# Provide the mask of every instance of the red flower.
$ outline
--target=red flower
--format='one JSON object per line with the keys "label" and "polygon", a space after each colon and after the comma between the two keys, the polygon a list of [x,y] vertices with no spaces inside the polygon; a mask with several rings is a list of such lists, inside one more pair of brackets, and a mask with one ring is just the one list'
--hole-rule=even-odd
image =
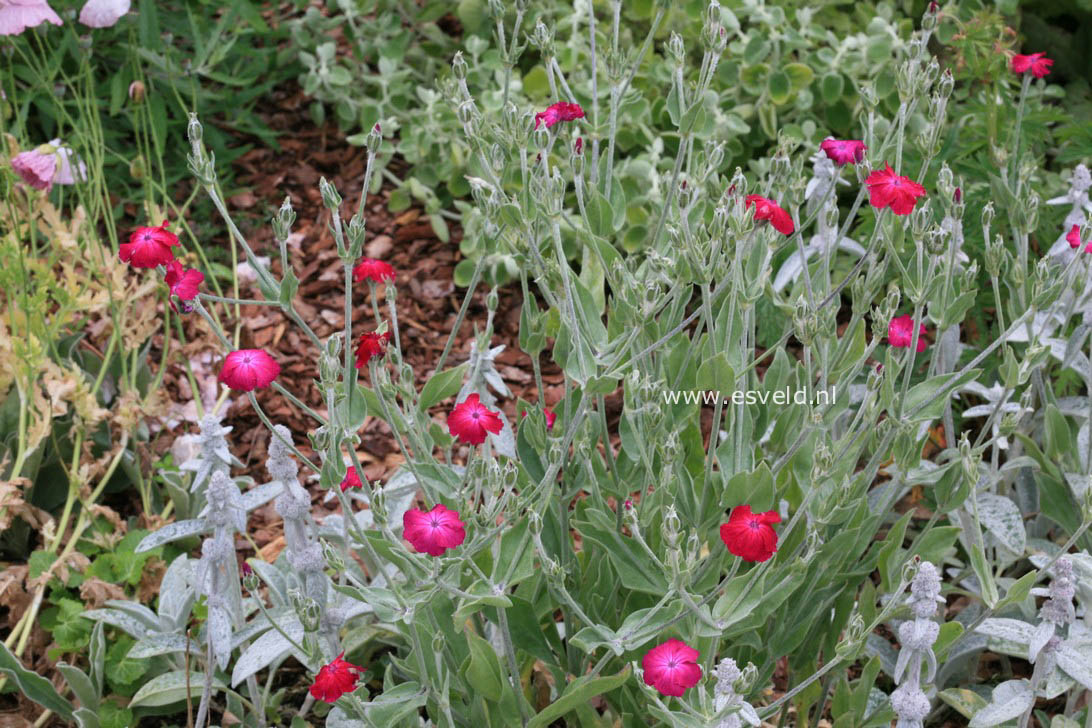
{"label": "red flower", "polygon": [[387,280],[393,281],[395,277],[395,272],[393,268],[390,264],[376,259],[364,258],[354,267],[353,273],[354,281],[359,282],[369,279],[377,283],[381,283]]}
{"label": "red flower", "polygon": [[585,112],[579,104],[567,102],[558,102],[548,107],[545,111],[541,112],[535,114],[535,129],[539,128],[540,123],[545,122],[545,126],[548,128],[562,121],[573,121],[579,119],[584,118]]}
{"label": "red flower", "polygon": [[128,243],[121,244],[119,250],[119,259],[137,268],[153,268],[159,265],[167,265],[174,257],[171,247],[179,244],[179,237],[167,229],[168,221],[164,221],[160,227],[140,227],[131,234]]}
{"label": "red flower", "polygon": [[390,333],[386,332],[379,334],[372,332],[366,332],[361,337],[358,343],[356,351],[356,368],[360,369],[365,368],[370,360],[375,357],[384,355],[390,338]]}
{"label": "red flower", "polygon": [[363,667],[352,664],[343,659],[344,651],[330,663],[321,667],[310,690],[311,695],[317,699],[330,703],[336,702],[342,695],[352,692],[356,688],[358,680],[365,671]]}
{"label": "red flower", "polygon": [[642,662],[645,683],[653,687],[664,695],[681,697],[685,691],[699,682],[702,676],[702,669],[696,662],[700,655],[699,651],[676,639],[672,639],[648,651],[644,656]]}
{"label": "red flower", "polygon": [[350,488],[363,488],[363,484],[354,466],[350,465],[348,468],[345,476],[340,484],[340,488],[343,493]]}
{"label": "red flower", "polygon": [[[911,345],[913,338],[913,317],[908,314],[891,319],[889,326],[889,343],[895,348],[906,348]],[[922,322],[919,326],[919,335],[916,348],[917,354],[925,351],[927,344],[924,337],[927,330]]]}
{"label": "red flower", "polygon": [[[165,281],[169,288],[169,293],[183,302],[183,310],[187,312],[192,309],[185,302],[192,300],[198,295],[198,288],[204,279],[203,273],[194,269],[184,269],[181,263],[176,260],[172,260],[166,265]],[[169,300],[172,310],[178,311],[173,300]]]}
{"label": "red flower", "polygon": [[433,556],[440,556],[447,550],[458,546],[464,542],[466,535],[464,526],[457,511],[447,509],[443,504],[437,504],[429,513],[417,508],[407,510],[403,516],[404,536],[418,552],[423,552]]}
{"label": "red flower", "polygon": [[780,522],[780,516],[775,510],[762,513],[753,513],[749,505],[741,505],[732,510],[728,522],[720,526],[720,536],[730,552],[749,562],[760,562],[768,560],[777,550],[777,534],[771,525]]}
{"label": "red flower", "polygon": [[860,140],[837,140],[829,137],[820,144],[820,149],[833,161],[839,166],[861,162],[864,157],[864,152],[868,147]]}
{"label": "red flower", "polygon": [[490,410],[480,403],[480,399],[478,393],[472,393],[462,402],[455,406],[448,418],[449,432],[454,436],[471,445],[478,445],[484,442],[487,431],[496,434],[501,431],[503,424],[497,413]]}
{"label": "red flower", "polygon": [[[1066,241],[1070,244],[1071,248],[1075,249],[1079,248],[1082,244],[1080,237],[1080,226],[1075,223],[1065,237]],[[1092,240],[1083,242],[1085,245],[1084,252],[1088,253],[1092,253]]]}
{"label": "red flower", "polygon": [[1013,72],[1020,73],[1025,73],[1030,70],[1035,78],[1042,78],[1046,76],[1050,73],[1050,68],[1053,64],[1053,60],[1046,57],[1044,52],[1040,52],[1027,55],[1016,54],[1011,58],[1010,65]]}
{"label": "red flower", "polygon": [[233,351],[227,355],[218,380],[236,391],[248,392],[268,386],[279,373],[281,367],[269,354],[262,350],[254,349]]}
{"label": "red flower", "polygon": [[755,221],[769,220],[772,226],[779,232],[785,235],[791,235],[795,230],[793,221],[788,213],[774,202],[761,196],[753,194],[745,197],[745,210],[753,204],[755,208],[754,217]]}
{"label": "red flower", "polygon": [[913,211],[917,200],[926,194],[926,189],[908,177],[897,175],[891,167],[885,163],[885,169],[873,171],[866,180],[870,195],[870,204],[874,207],[879,208],[890,207],[896,215],[906,215]]}

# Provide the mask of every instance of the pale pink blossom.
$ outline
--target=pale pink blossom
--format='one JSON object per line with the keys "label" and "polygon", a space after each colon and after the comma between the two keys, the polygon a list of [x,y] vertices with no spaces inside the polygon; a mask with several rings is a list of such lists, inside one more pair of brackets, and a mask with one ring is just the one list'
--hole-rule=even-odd
{"label": "pale pink blossom", "polygon": [[61,18],[57,15],[45,0],[0,0],[0,35],[19,35],[29,28],[33,28],[47,22],[58,26],[62,24]]}
{"label": "pale pink blossom", "polygon": [[130,11],[130,0],[88,0],[81,9],[79,16],[79,22],[88,27],[101,29],[111,27],[117,23],[120,18]]}

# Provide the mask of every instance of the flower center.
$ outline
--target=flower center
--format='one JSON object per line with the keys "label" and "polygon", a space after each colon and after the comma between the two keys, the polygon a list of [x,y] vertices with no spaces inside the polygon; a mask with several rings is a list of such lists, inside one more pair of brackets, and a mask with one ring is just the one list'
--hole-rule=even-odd
{"label": "flower center", "polygon": [[677,659],[671,658],[667,663],[667,668],[672,670],[677,668],[679,663]]}
{"label": "flower center", "polygon": [[748,523],[748,527],[752,530],[759,530],[761,526],[758,520],[752,520]]}
{"label": "flower center", "polygon": [[430,521],[430,525],[432,529],[437,529],[441,527],[441,523],[439,519],[434,517]]}
{"label": "flower center", "polygon": [[477,411],[473,411],[475,412],[472,412],[471,417],[476,420],[479,419],[480,415],[481,414]]}

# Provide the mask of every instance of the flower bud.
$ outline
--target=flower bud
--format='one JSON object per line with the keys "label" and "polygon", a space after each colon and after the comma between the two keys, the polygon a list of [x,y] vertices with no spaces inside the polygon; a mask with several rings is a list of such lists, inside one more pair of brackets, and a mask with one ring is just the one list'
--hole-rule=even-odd
{"label": "flower bud", "polygon": [[452,62],[452,71],[455,78],[461,81],[466,79],[468,66],[462,55],[462,51],[456,52]]}
{"label": "flower bud", "polygon": [[189,121],[187,127],[187,136],[191,144],[198,144],[202,141],[203,129],[195,112],[190,112],[189,117]]}
{"label": "flower bud", "polygon": [[665,541],[670,547],[675,547],[678,542],[680,521],[673,505],[668,505],[662,528],[662,533]]}
{"label": "flower bud", "polygon": [[368,151],[373,154],[377,152],[381,146],[383,138],[381,128],[379,123],[376,123],[365,139],[365,146]]}
{"label": "flower bud", "polygon": [[247,591],[252,593],[256,591],[260,585],[260,580],[248,562],[244,562],[242,566],[242,582]]}
{"label": "flower bud", "polygon": [[146,92],[145,86],[142,81],[136,80],[129,85],[128,94],[130,100],[137,104],[141,103],[144,100]]}
{"label": "flower bud", "polygon": [[325,177],[321,177],[319,183],[320,191],[324,205],[331,210],[337,210],[343,200],[333,185],[327,181]]}

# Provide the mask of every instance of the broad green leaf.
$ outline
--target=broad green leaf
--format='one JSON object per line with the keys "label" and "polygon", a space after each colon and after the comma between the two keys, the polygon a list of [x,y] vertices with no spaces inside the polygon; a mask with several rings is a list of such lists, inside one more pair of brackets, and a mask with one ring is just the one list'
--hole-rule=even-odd
{"label": "broad green leaf", "polygon": [[[187,672],[180,670],[176,670],[159,675],[143,685],[137,692],[129,704],[128,708],[145,707],[158,707],[180,702],[185,700],[187,695]],[[188,693],[191,699],[199,698],[204,688],[205,676],[203,672],[190,672],[188,678]],[[214,690],[223,690],[226,686],[218,679],[214,678],[212,682]]]}
{"label": "broad green leaf", "polygon": [[419,406],[422,411],[426,410],[441,401],[458,393],[466,372],[467,364],[465,363],[434,374],[425,384],[421,391],[419,399]]}
{"label": "broad green leaf", "polygon": [[474,690],[494,702],[499,702],[505,687],[504,678],[498,656],[490,643],[472,632],[465,631],[471,653],[462,667],[462,673]]}
{"label": "broad green leaf", "polygon": [[631,675],[628,667],[615,675],[598,678],[592,678],[588,676],[582,676],[570,682],[560,697],[537,714],[528,722],[527,728],[546,728],[554,721],[562,717],[594,697],[615,689],[627,681]]}
{"label": "broad green leaf", "polygon": [[17,657],[8,649],[6,645],[0,644],[0,672],[13,680],[21,693],[34,702],[46,708],[67,721],[73,720],[73,710],[71,705],[58,693],[49,680],[25,668]]}

